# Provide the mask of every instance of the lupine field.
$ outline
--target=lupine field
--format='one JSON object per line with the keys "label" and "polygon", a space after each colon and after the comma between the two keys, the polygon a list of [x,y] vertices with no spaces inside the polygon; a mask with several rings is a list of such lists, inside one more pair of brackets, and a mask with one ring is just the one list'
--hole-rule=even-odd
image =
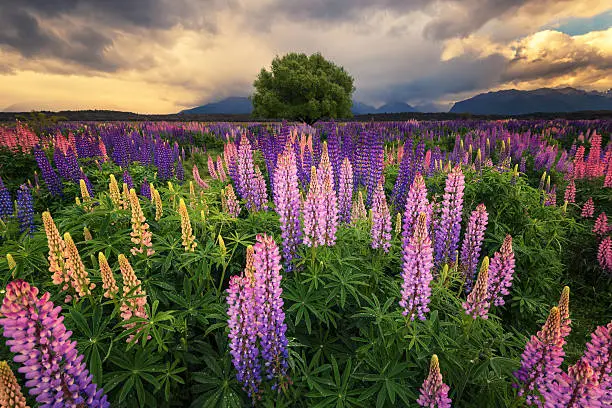
{"label": "lupine field", "polygon": [[319,122],[312,127],[293,123],[104,123],[66,122],[33,130],[23,123],[0,124],[0,407],[524,407],[612,407],[612,225],[606,214],[612,215],[612,121],[466,121],[352,123]]}

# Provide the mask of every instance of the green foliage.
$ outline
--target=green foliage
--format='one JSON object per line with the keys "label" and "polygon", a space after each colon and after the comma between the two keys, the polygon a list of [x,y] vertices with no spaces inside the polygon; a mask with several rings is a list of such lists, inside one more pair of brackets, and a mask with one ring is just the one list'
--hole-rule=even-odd
{"label": "green foliage", "polygon": [[344,118],[351,117],[352,95],[354,91],[353,78],[342,68],[327,60],[319,53],[308,56],[304,54],[290,53],[282,57],[277,57],[272,61],[271,70],[262,69],[254,82],[255,92],[251,97],[254,108],[253,114],[255,117],[299,120],[311,124],[322,118]]}

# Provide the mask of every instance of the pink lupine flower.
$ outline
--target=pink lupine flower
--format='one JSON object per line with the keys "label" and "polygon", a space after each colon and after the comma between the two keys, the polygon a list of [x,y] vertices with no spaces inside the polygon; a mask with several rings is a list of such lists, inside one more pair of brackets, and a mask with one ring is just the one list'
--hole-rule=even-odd
{"label": "pink lupine flower", "polygon": [[402,245],[405,246],[410,238],[412,237],[419,215],[422,212],[426,214],[427,218],[427,224],[431,224],[431,210],[430,205],[427,199],[427,191],[424,179],[420,173],[417,173],[410,187],[407,198],[404,215],[402,238]]}
{"label": "pink lupine flower", "polygon": [[432,279],[433,255],[432,243],[427,231],[426,218],[425,213],[421,213],[418,218],[413,235],[407,244],[403,248],[403,259],[401,299],[399,303],[403,310],[402,314],[413,320],[417,317],[421,320],[426,320],[425,314],[429,311],[428,305],[430,301],[431,291],[430,284]]}
{"label": "pink lupine flower", "polygon": [[[120,308],[122,317],[125,322],[134,316],[148,320],[148,316],[145,307],[147,303],[147,298],[146,291],[142,290],[141,282],[137,277],[130,263],[124,255],[120,254],[118,257],[123,283],[122,293],[124,298]],[[136,322],[125,325],[126,329],[130,329],[136,326]],[[125,341],[129,342],[133,340],[134,336],[132,333]]]}
{"label": "pink lupine flower", "polygon": [[582,209],[581,216],[584,218],[592,218],[594,214],[594,203],[592,197],[589,197]]}
{"label": "pink lupine flower", "polygon": [[488,220],[488,214],[485,205],[481,203],[477,207],[471,214],[462,245],[460,259],[460,269],[464,276],[466,287],[466,291],[471,291],[473,280],[476,272],[482,244]]}
{"label": "pink lupine flower", "polygon": [[354,183],[353,182],[353,172],[351,163],[347,156],[345,157],[340,168],[339,183],[339,192],[338,203],[340,220],[345,223],[349,223],[351,219],[352,200]]}
{"label": "pink lupine flower", "polygon": [[495,253],[490,263],[488,276],[489,280],[488,287],[489,299],[492,305],[500,306],[505,304],[503,297],[509,295],[509,289],[512,284],[513,277],[515,266],[515,259],[512,247],[512,237],[508,234],[505,238],[499,251]]}
{"label": "pink lupine flower", "polygon": [[216,166],[217,170],[217,173],[220,181],[224,182],[227,180],[227,176],[225,171],[223,162],[221,156],[217,156]]}
{"label": "pink lupine flower", "polygon": [[609,272],[612,272],[612,238],[608,236],[601,241],[599,245],[598,252],[598,261],[601,268]]}
{"label": "pink lupine flower", "polygon": [[481,268],[473,290],[468,295],[466,302],[463,303],[463,307],[468,315],[470,315],[475,319],[478,317],[482,317],[483,319],[487,319],[490,306],[490,299],[488,287],[489,283],[489,258],[485,256],[482,262]]}
{"label": "pink lupine flower", "polygon": [[451,262],[455,260],[459,241],[461,225],[461,218],[463,206],[464,185],[464,176],[459,166],[455,166],[449,174],[446,181],[445,192],[443,196],[443,201],[440,206],[440,212],[438,221],[435,232],[434,251],[436,264],[441,264],[445,262]]}
{"label": "pink lupine flower", "polygon": [[600,387],[592,368],[587,360],[582,358],[573,366],[569,366],[568,373],[562,372],[556,376],[543,387],[542,394],[545,401],[544,408],[595,408],[602,407],[601,400],[604,392]]}
{"label": "pink lupine flower", "polygon": [[554,378],[561,373],[561,366],[564,357],[563,342],[560,331],[560,316],[558,307],[554,306],[551,310],[546,322],[541,330],[528,341],[522,356],[522,365],[514,374],[518,381],[514,386],[519,388],[519,396],[526,396],[526,401],[527,405],[542,405],[537,393],[542,393],[550,378]]}
{"label": "pink lupine flower", "polygon": [[575,203],[576,189],[575,181],[572,179],[567,186],[564,195],[564,200],[568,202],[569,203]]}
{"label": "pink lupine flower", "polygon": [[598,326],[591,335],[591,340],[586,346],[586,350],[584,356],[593,370],[595,379],[599,384],[600,388],[603,392],[602,398],[601,402],[606,406],[612,406],[612,321],[605,326]]}
{"label": "pink lupine flower", "polygon": [[608,220],[607,216],[605,212],[602,212],[598,217],[595,222],[594,227],[592,231],[598,235],[600,236],[604,236],[610,229],[608,225]]}
{"label": "pink lupine flower", "polygon": [[391,223],[391,215],[388,207],[382,182],[383,180],[379,181],[374,193],[372,207],[371,245],[373,249],[382,248],[387,254],[391,245],[391,232],[392,228]]}
{"label": "pink lupine flower", "polygon": [[437,355],[433,354],[430,365],[429,373],[420,390],[420,395],[416,402],[422,407],[435,408],[450,408],[452,400],[447,396],[450,389],[449,386],[444,383],[440,370],[439,361]]}
{"label": "pink lupine flower", "polygon": [[560,318],[560,335],[563,340],[570,334],[571,330],[571,324],[569,304],[570,296],[570,288],[567,286],[565,286],[562,291],[558,305],[559,312]]}
{"label": "pink lupine flower", "polygon": [[215,179],[215,180],[219,178],[219,176],[215,168],[215,165],[211,156],[209,155],[208,154],[207,164],[208,170],[211,177],[211,178]]}
{"label": "pink lupine flower", "polygon": [[[194,179],[199,186],[203,189],[208,189],[209,185],[201,178],[198,167],[194,163],[192,170],[192,172]],[[210,160],[210,155],[209,158]]]}

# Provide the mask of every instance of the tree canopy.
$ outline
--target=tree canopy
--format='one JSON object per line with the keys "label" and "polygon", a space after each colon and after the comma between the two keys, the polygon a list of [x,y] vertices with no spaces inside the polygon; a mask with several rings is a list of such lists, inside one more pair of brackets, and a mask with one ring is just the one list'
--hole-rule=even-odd
{"label": "tree canopy", "polygon": [[263,67],[254,83],[255,91],[251,98],[254,107],[253,116],[261,118],[278,118],[302,121],[311,124],[322,118],[346,118],[351,117],[352,95],[355,89],[354,80],[343,68],[325,59],[319,52],[309,56],[303,53],[290,53],[282,57],[276,57],[272,62],[270,72]]}

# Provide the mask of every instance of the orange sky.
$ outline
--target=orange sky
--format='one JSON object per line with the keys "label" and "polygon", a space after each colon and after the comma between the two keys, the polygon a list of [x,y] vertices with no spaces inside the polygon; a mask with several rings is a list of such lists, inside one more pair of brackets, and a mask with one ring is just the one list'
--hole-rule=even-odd
{"label": "orange sky", "polygon": [[291,51],[312,53],[318,51],[347,69],[355,78],[357,90],[355,99],[376,105],[393,100],[400,100],[416,105],[437,103],[444,109],[453,102],[483,91],[510,88],[529,89],[546,86],[569,86],[599,90],[612,89],[612,7],[605,1],[531,0],[517,6],[493,0],[381,0],[374,5],[364,0],[313,0],[307,4],[296,0],[174,0],[108,1],[104,2],[59,0],[51,2],[5,0],[0,5],[0,111],[81,109],[112,109],[146,113],[169,113],[228,96],[249,94],[253,80],[261,68],[268,65],[274,56]]}

